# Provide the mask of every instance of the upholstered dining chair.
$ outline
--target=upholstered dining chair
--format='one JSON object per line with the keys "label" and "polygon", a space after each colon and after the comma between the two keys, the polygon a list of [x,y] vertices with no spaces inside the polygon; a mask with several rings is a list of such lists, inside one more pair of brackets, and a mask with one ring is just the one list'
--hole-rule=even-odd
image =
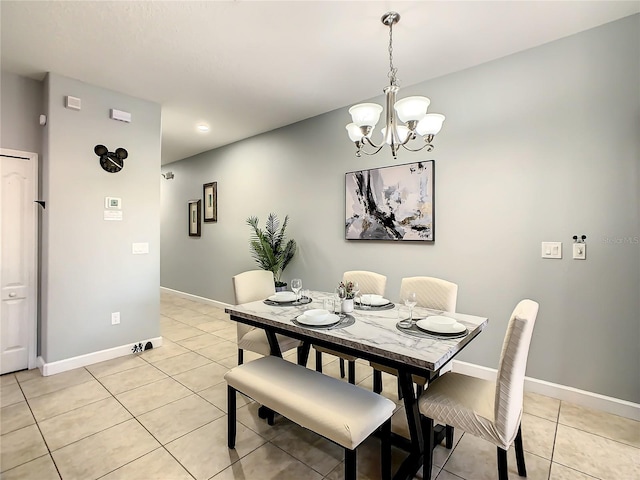
{"label": "upholstered dining chair", "polygon": [[[276,293],[273,273],[265,270],[252,270],[235,275],[232,279],[236,305],[264,299]],[[266,334],[263,330],[238,322],[237,327],[238,361],[238,365],[243,364],[243,351],[248,350],[266,356],[270,355],[271,349]],[[300,341],[281,335],[276,335],[282,353],[300,346]]]}
{"label": "upholstered dining chair", "polygon": [[424,421],[425,449],[423,473],[424,478],[431,478],[434,420],[456,427],[497,445],[498,480],[508,480],[507,451],[511,445],[515,444],[518,475],[526,477],[526,470],[522,440],[521,424],[523,405],[524,377],[531,338],[539,306],[535,301],[526,299],[518,303],[509,320],[503,344],[496,381],[490,381],[452,372],[447,372],[433,381],[418,400],[419,409]]}
{"label": "upholstered dining chair", "polygon": [[[371,294],[384,295],[386,285],[387,277],[378,273],[367,271],[348,271],[343,273],[343,283],[352,282],[358,282],[360,289],[360,294]],[[327,353],[339,357],[340,367],[340,374],[343,379],[345,376],[345,361],[348,361],[348,381],[355,385],[355,365],[356,357],[337,352],[314,344],[316,363],[316,371],[322,372],[322,353]]]}
{"label": "upholstered dining chair", "polygon": [[[400,301],[402,302],[409,292],[415,292],[417,299],[417,306],[438,310],[445,312],[455,312],[457,300],[458,285],[449,281],[433,277],[421,276],[415,277],[406,277],[402,279],[400,291]],[[382,371],[397,376],[397,370],[372,362],[370,363],[374,370],[373,389],[377,394],[382,392]],[[413,380],[418,386],[418,394],[421,393],[427,381],[426,378],[414,375]],[[401,397],[401,393],[398,389],[398,396]]]}

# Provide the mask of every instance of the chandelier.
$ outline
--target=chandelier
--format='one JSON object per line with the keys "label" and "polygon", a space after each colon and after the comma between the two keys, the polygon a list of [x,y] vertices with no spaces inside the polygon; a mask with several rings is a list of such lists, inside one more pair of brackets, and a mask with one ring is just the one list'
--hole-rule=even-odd
{"label": "chandelier", "polygon": [[[390,84],[384,88],[386,99],[386,126],[382,129],[383,141],[378,145],[371,140],[371,136],[383,110],[382,106],[372,103],[366,103],[355,105],[349,109],[353,122],[346,126],[349,137],[355,144],[357,149],[356,156],[360,157],[362,153],[369,155],[376,155],[387,143],[391,148],[393,157],[397,159],[397,153],[400,147],[410,151],[416,152],[421,150],[432,151],[434,147],[432,143],[434,136],[441,130],[445,115],[434,113],[427,113],[427,109],[430,103],[430,99],[422,96],[413,96],[396,101],[396,95],[399,91],[398,80],[396,76],[397,69],[393,64],[393,25],[399,22],[401,16],[395,12],[386,12],[381,19],[382,23],[389,27],[389,58],[390,70],[388,74]],[[412,142],[420,137],[425,141],[422,145]],[[373,151],[368,151],[364,148],[372,147]]]}

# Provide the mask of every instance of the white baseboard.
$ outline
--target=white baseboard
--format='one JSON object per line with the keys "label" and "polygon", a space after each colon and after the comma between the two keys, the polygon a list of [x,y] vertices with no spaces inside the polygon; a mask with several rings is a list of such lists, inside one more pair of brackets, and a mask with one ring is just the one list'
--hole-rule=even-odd
{"label": "white baseboard", "polygon": [[[132,354],[132,344],[127,344],[121,346],[82,355],[54,362],[46,363],[43,358],[39,356],[36,360],[37,366],[43,376],[53,375],[77,368]],[[147,342],[151,342],[154,348],[162,346],[163,341],[162,337],[157,337],[140,341],[144,346]]]}
{"label": "white baseboard", "polygon": [[165,287],[160,287],[161,292],[170,293],[179,297],[191,300],[198,302],[212,305],[224,308],[232,307],[233,305],[226,303],[191,294],[175,290]]}
{"label": "white baseboard", "polygon": [[[635,420],[640,422],[640,404],[635,403],[571,387],[532,378],[526,376],[524,387],[525,391],[539,394],[574,403],[585,407],[607,412],[613,414]],[[453,360],[452,371],[487,380],[495,381],[497,374],[497,370],[465,362]]]}

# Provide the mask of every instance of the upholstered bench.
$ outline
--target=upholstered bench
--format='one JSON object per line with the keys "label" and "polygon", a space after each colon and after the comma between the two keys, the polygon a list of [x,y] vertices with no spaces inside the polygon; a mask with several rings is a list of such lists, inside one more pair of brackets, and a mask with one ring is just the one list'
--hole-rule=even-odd
{"label": "upholstered bench", "polygon": [[391,479],[391,419],[395,406],[394,402],[375,393],[295,364],[274,356],[267,356],[233,368],[225,376],[228,386],[228,447],[235,448],[236,425],[236,391],[240,392],[305,428],[326,438],[345,448],[345,480],[356,480],[356,447],[381,426],[381,459],[382,479]]}

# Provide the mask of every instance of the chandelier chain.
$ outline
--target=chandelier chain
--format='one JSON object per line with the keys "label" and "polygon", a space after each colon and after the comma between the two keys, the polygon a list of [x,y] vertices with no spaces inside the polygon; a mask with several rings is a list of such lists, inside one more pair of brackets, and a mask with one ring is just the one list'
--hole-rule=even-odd
{"label": "chandelier chain", "polygon": [[393,21],[389,25],[389,45],[388,49],[389,53],[389,60],[390,70],[388,74],[390,81],[390,85],[397,86],[397,77],[396,79],[397,68],[394,67],[393,62]]}

